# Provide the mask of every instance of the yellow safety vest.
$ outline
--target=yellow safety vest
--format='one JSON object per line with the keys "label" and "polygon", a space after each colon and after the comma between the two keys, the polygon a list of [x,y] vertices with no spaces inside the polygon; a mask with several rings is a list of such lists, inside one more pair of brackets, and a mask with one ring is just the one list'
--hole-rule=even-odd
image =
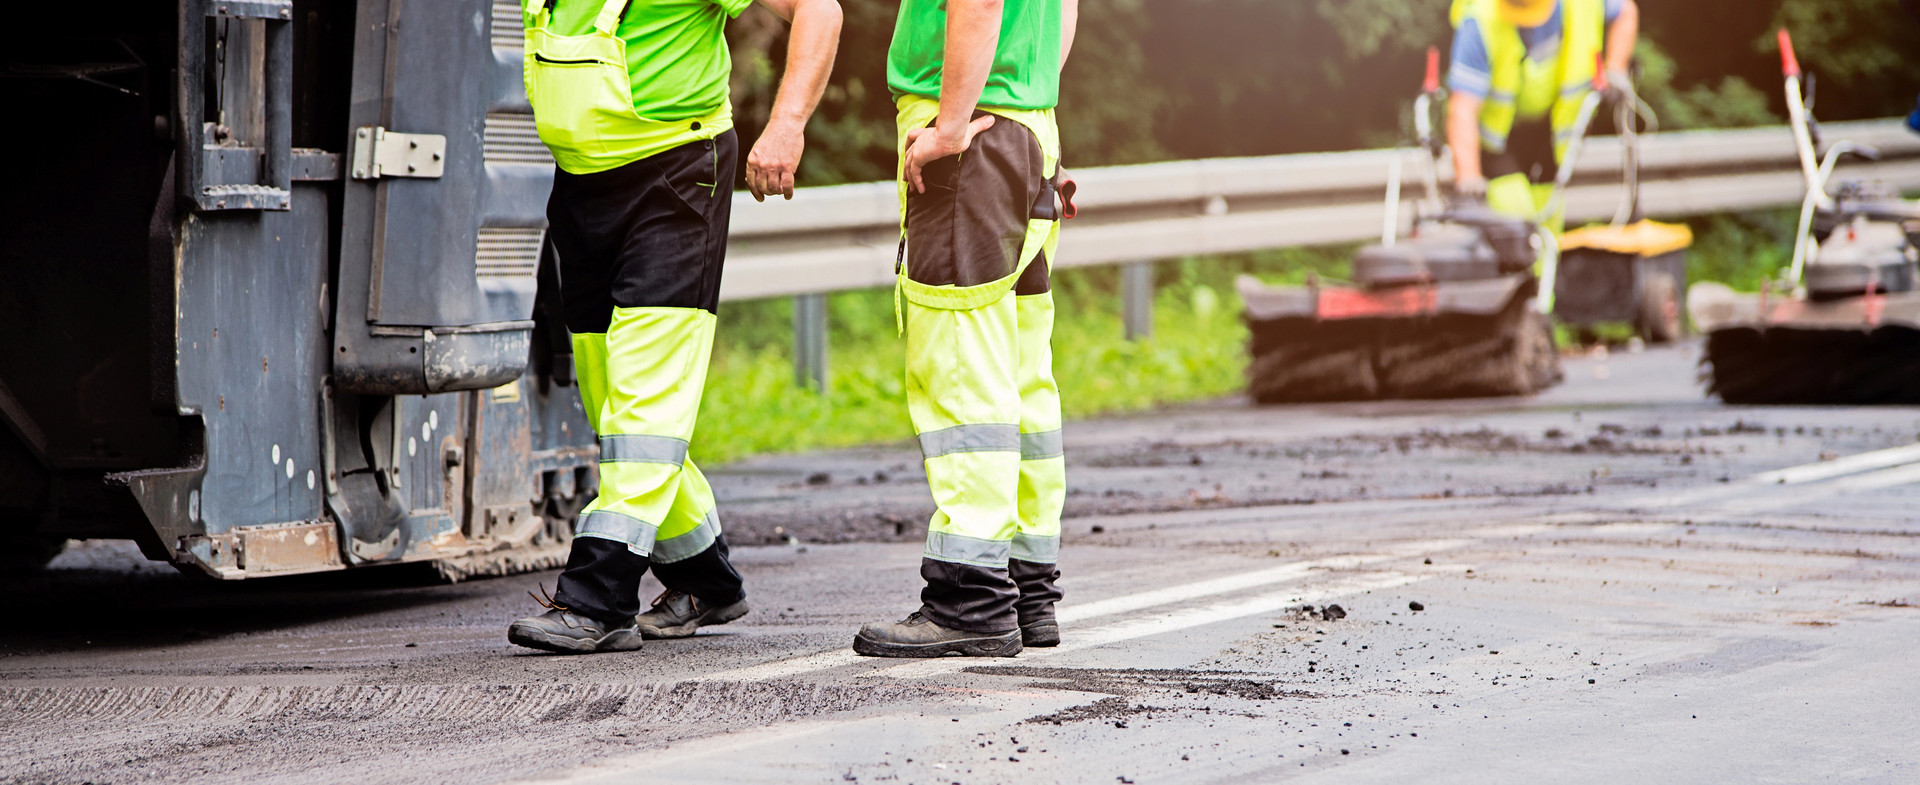
{"label": "yellow safety vest", "polygon": [[1562,38],[1559,57],[1551,63],[1537,63],[1530,58],[1516,27],[1497,12],[1497,0],[1455,0],[1450,17],[1456,30],[1469,18],[1477,24],[1487,48],[1490,64],[1491,89],[1481,108],[1480,119],[1481,145],[1486,151],[1504,152],[1516,117],[1549,115],[1555,139],[1556,161],[1563,161],[1580,105],[1592,89],[1604,43],[1606,28],[1604,0],[1561,0]]}
{"label": "yellow safety vest", "polygon": [[557,35],[550,28],[552,9],[539,0],[524,0],[528,14],[524,54],[524,85],[534,112],[539,137],[551,151],[560,169],[573,174],[589,174],[615,168],[682,144],[715,137],[732,127],[731,107],[726,102],[706,116],[669,122],[640,117],[635,110],[624,41],[615,32],[629,0],[606,0],[590,33],[574,36]]}

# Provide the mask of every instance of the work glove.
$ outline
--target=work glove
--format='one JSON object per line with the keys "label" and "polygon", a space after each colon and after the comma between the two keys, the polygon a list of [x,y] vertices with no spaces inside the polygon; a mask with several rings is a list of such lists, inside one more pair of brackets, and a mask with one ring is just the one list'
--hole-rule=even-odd
{"label": "work glove", "polygon": [[1606,88],[1603,94],[1604,98],[1611,104],[1617,106],[1633,106],[1637,100],[1631,77],[1625,70],[1609,70],[1606,74]]}
{"label": "work glove", "polygon": [[1483,177],[1475,177],[1467,178],[1463,177],[1455,179],[1454,186],[1454,194],[1457,202],[1468,204],[1484,204],[1487,198],[1488,186],[1487,180]]}

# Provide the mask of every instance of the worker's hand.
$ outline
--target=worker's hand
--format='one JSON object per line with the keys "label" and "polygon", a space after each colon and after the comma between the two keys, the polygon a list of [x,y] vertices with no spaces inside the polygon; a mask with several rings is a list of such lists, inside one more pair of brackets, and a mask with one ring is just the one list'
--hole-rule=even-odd
{"label": "worker's hand", "polygon": [[909,131],[905,156],[905,177],[916,193],[926,193],[922,173],[926,165],[943,158],[958,155],[968,150],[974,137],[995,125],[995,116],[986,113],[960,128],[958,133],[939,127],[913,129]]}
{"label": "worker's hand", "polygon": [[790,200],[793,194],[795,177],[804,149],[804,125],[775,120],[769,123],[748,156],[746,178],[749,189],[757,201],[763,201],[767,195],[780,195]]}
{"label": "worker's hand", "polygon": [[1625,70],[1609,69],[1606,73],[1606,89],[1603,95],[1609,103],[1617,106],[1622,105],[1632,107],[1637,100],[1631,77]]}
{"label": "worker's hand", "polygon": [[1478,204],[1485,203],[1487,198],[1488,184],[1485,177],[1471,177],[1457,178],[1454,184],[1455,196],[1459,201]]}

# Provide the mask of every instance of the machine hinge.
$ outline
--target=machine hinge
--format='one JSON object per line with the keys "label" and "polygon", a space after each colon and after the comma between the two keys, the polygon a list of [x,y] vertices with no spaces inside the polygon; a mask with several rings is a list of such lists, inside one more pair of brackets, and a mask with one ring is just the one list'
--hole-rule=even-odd
{"label": "machine hinge", "polygon": [[436,134],[418,134],[393,132],[377,125],[356,129],[351,164],[351,177],[357,180],[370,180],[387,177],[440,178],[443,174],[446,149],[446,136]]}

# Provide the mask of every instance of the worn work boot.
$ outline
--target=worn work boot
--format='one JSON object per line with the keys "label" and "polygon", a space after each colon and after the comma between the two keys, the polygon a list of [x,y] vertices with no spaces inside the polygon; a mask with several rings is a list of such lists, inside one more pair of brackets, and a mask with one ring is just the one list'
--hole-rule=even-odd
{"label": "worn work boot", "polygon": [[917,611],[900,622],[867,624],[856,636],[853,646],[855,653],[867,656],[911,658],[926,658],[952,655],[990,657],[1014,657],[1022,651],[1020,631],[1016,630],[1000,633],[975,633],[944,628]]}
{"label": "worn work boot", "polygon": [[581,615],[563,607],[557,607],[541,615],[522,619],[511,624],[508,633],[509,641],[520,646],[560,653],[587,653],[636,650],[642,646],[642,637],[631,618],[623,624],[609,624]]}
{"label": "worn work boot", "polygon": [[690,594],[669,590],[657,596],[650,610],[637,616],[635,620],[639,631],[645,639],[672,639],[691,637],[699,627],[728,623],[745,615],[751,610],[744,599],[723,606],[709,607]]}
{"label": "worn work boot", "polygon": [[1038,648],[1057,647],[1061,642],[1059,626],[1055,619],[1049,618],[1024,624],[1020,628],[1020,635],[1024,646]]}

